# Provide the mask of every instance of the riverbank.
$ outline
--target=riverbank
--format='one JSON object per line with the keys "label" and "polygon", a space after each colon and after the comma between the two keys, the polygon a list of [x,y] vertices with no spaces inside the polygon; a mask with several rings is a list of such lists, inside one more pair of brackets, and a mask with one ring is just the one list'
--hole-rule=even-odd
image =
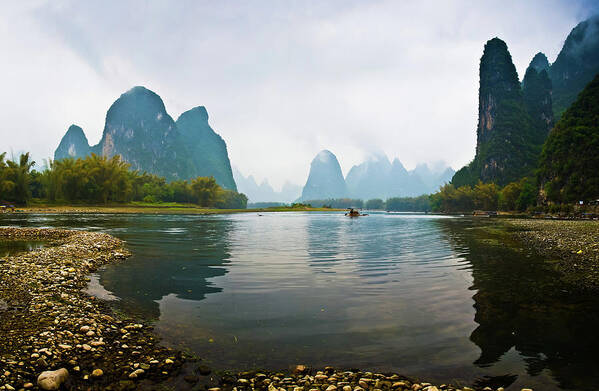
{"label": "riverbank", "polygon": [[515,229],[514,234],[527,245],[549,258],[554,266],[563,276],[563,280],[582,289],[599,289],[599,221],[520,219],[504,220]]}
{"label": "riverbank", "polygon": [[45,371],[67,370],[69,374],[64,384],[67,389],[103,389],[108,386],[123,389],[134,389],[137,379],[147,379],[152,382],[159,382],[177,372],[184,360],[181,354],[160,346],[150,327],[133,320],[115,316],[105,303],[83,293],[89,274],[103,265],[121,261],[129,256],[123,242],[107,234],[45,229],[0,228],[0,240],[47,240],[47,247],[0,259],[0,389],[7,390],[25,388],[37,389],[38,376]]}
{"label": "riverbank", "polygon": [[190,214],[207,215],[222,214],[245,213],[278,212],[313,212],[336,211],[344,211],[340,209],[303,207],[280,207],[266,208],[244,209],[225,209],[205,208],[192,205],[171,205],[149,204],[145,205],[133,204],[125,205],[96,205],[92,206],[86,205],[36,205],[17,208],[17,211],[12,213],[41,213],[45,214],[58,213],[95,214],[99,213],[116,214]]}

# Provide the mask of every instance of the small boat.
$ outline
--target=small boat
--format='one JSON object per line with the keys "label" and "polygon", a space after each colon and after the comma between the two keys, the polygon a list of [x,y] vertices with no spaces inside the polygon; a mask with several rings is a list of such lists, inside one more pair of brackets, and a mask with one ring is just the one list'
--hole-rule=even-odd
{"label": "small boat", "polygon": [[356,210],[353,208],[348,208],[349,210],[349,212],[345,213],[345,216],[352,217],[357,217],[368,216],[368,214],[362,214],[357,210]]}

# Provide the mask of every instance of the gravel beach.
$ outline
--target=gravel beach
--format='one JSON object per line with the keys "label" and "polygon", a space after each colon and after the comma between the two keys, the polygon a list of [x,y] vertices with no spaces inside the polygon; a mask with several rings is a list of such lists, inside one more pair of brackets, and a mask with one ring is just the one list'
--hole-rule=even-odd
{"label": "gravel beach", "polygon": [[114,316],[105,303],[83,293],[89,274],[104,264],[121,261],[129,255],[121,241],[107,234],[47,229],[30,229],[0,228],[0,240],[45,240],[49,243],[43,248],[0,259],[0,367],[0,389],[38,389],[38,377],[45,371],[67,370],[69,376],[54,376],[65,389],[100,389],[134,389],[136,381],[143,379],[160,381],[173,373],[183,362],[181,355],[157,344],[158,340],[147,325]]}
{"label": "gravel beach", "polygon": [[526,244],[545,256],[553,260],[556,269],[562,273],[564,281],[572,284],[582,289],[599,289],[599,221],[575,220],[510,219],[506,222],[517,229],[515,235]]}

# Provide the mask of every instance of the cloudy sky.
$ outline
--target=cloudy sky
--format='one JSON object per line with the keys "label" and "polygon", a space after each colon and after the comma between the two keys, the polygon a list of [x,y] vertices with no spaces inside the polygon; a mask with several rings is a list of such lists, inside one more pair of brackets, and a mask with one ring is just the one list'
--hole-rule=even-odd
{"label": "cloudy sky", "polygon": [[308,175],[309,163],[318,151],[325,148],[335,152],[345,173],[370,154],[384,151],[390,158],[397,157],[410,169],[420,162],[444,161],[457,169],[473,158],[477,118],[478,64],[485,41],[496,36],[506,41],[520,76],[535,53],[542,50],[553,62],[567,34],[578,22],[599,11],[599,1],[580,0],[494,1],[274,1],[0,1],[0,89],[0,151],[31,151],[37,162],[50,157],[70,123],[81,125],[93,145],[100,140],[108,107],[121,93],[136,85],[143,85],[161,95],[172,118],[197,105],[207,106],[212,127],[226,140],[232,164],[245,174],[267,179],[278,188],[286,179],[302,185]]}

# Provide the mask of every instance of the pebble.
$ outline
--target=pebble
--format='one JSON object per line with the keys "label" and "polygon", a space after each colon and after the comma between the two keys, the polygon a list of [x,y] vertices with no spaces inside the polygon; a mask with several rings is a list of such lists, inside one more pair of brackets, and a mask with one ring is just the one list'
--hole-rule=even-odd
{"label": "pebble", "polygon": [[128,376],[129,378],[134,379],[138,378],[140,376],[146,372],[142,369],[136,369]]}
{"label": "pebble", "polygon": [[63,382],[68,378],[69,374],[67,369],[63,368],[53,371],[46,371],[41,373],[37,379],[37,383],[40,388],[44,390],[58,390]]}
{"label": "pebble", "polygon": [[102,369],[94,369],[91,375],[96,378],[99,377],[103,376],[104,373]]}

